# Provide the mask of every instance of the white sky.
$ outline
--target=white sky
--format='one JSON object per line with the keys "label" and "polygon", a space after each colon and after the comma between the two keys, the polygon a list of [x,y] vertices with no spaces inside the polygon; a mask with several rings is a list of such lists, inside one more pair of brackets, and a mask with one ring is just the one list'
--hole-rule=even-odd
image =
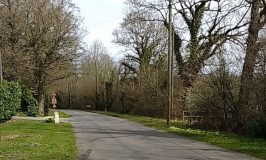
{"label": "white sky", "polygon": [[123,15],[124,1],[126,0],[73,0],[77,7],[79,7],[81,16],[85,19],[83,24],[86,29],[87,29],[88,33],[85,38],[85,42],[90,46],[93,41],[98,40],[99,40],[104,43],[104,44],[113,58],[117,59],[122,56],[119,47],[111,42],[113,38],[112,33],[114,29],[118,27],[120,22],[122,21]]}

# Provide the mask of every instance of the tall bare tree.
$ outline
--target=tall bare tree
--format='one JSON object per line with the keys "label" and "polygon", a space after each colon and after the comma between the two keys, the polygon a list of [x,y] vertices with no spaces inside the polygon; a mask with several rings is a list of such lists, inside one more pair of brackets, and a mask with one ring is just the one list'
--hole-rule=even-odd
{"label": "tall bare tree", "polygon": [[[164,37],[167,33],[164,27],[157,22],[143,21],[140,19],[135,17],[132,13],[128,13],[120,25],[120,27],[113,32],[114,38],[113,42],[117,44],[126,48],[126,53],[125,60],[122,64],[126,67],[133,72],[137,74],[141,72],[145,72],[145,70],[151,63],[155,65],[155,64],[159,62],[161,66],[165,58],[166,47],[166,43],[167,37]],[[149,13],[141,16],[146,16],[150,17]]]}
{"label": "tall bare tree", "polygon": [[[191,86],[198,74],[204,66],[206,60],[216,54],[219,47],[228,41],[234,40],[239,36],[244,35],[241,28],[247,25],[244,21],[249,8],[245,8],[246,4],[244,0],[237,1],[225,0],[182,0],[176,0],[173,2],[174,6],[174,45],[175,55],[178,71],[178,73],[182,79],[184,87],[187,88]],[[137,15],[147,12],[154,14],[154,18],[150,19],[150,17],[142,17],[141,19],[145,21],[160,21],[166,27],[168,27],[167,13],[168,15],[167,6],[167,1],[162,0],[154,1],[128,0],[132,14]]]}
{"label": "tall bare tree", "polygon": [[[1,26],[7,32],[7,36],[1,35],[2,39],[8,47],[10,51],[6,52],[10,55],[14,53],[19,53],[14,55],[18,59],[25,59],[27,63],[22,66],[26,68],[31,72],[22,71],[26,78],[29,74],[34,85],[33,86],[38,93],[39,107],[40,114],[43,114],[44,106],[44,98],[45,86],[53,81],[67,77],[72,72],[61,72],[61,71],[72,67],[66,67],[73,65],[73,61],[76,59],[81,48],[82,29],[80,27],[81,18],[77,15],[78,11],[74,4],[69,0],[54,0],[50,1],[32,0],[19,1],[13,0],[6,0],[2,1],[2,11],[6,14],[5,25]],[[13,70],[19,70],[19,65],[13,65]]]}
{"label": "tall bare tree", "polygon": [[83,81],[87,81],[91,91],[90,93],[85,93],[90,99],[94,99],[94,105],[96,110],[99,110],[104,108],[102,107],[109,108],[111,107],[112,92],[113,80],[114,76],[115,68],[113,61],[109,55],[108,51],[102,42],[98,41],[94,41],[92,45],[90,47],[88,53],[89,53],[88,57],[83,59],[82,66],[82,77]]}
{"label": "tall bare tree", "polygon": [[[0,26],[0,42],[1,40],[0,46],[0,50],[2,54],[3,60],[3,66],[4,78],[8,80],[20,80],[31,81],[27,78],[22,78],[23,72],[25,72],[30,73],[29,66],[27,69],[25,64],[30,64],[29,62],[30,60],[28,54],[23,53],[25,48],[23,48],[25,41],[22,40],[22,28],[25,28],[25,25],[23,25],[23,10],[19,1],[5,0],[0,2],[0,10],[1,14],[0,21],[1,21]],[[24,56],[19,56],[22,55]]]}

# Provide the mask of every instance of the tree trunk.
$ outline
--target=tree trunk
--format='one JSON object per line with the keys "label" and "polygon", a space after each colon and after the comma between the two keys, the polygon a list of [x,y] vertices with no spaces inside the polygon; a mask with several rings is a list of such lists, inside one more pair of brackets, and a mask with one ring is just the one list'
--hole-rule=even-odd
{"label": "tree trunk", "polygon": [[126,113],[126,108],[125,101],[125,97],[126,95],[124,91],[121,93],[120,100],[122,107],[123,114],[124,113]]}
{"label": "tree trunk", "polygon": [[35,73],[35,74],[37,78],[36,81],[37,79],[37,86],[38,98],[39,110],[39,114],[42,116],[44,116],[45,112],[45,101],[44,86],[44,79],[43,81],[44,77],[43,74],[40,70],[36,72]]}
{"label": "tree trunk", "polygon": [[112,89],[113,85],[112,82],[106,82],[105,84],[106,90],[105,88],[106,94],[106,106],[107,110],[110,110],[112,106]]}
{"label": "tree trunk", "polygon": [[44,106],[45,98],[44,93],[40,93],[38,102],[39,106],[39,113],[42,117],[44,114]]}
{"label": "tree trunk", "polygon": [[252,97],[251,97],[253,89],[253,83],[254,77],[253,75],[256,62],[256,58],[258,54],[259,47],[257,43],[258,39],[258,33],[261,28],[261,23],[260,25],[261,20],[260,13],[260,0],[254,0],[252,4],[251,15],[251,19],[249,29],[249,34],[247,40],[246,56],[245,56],[243,68],[241,78],[240,88],[237,113],[238,114],[237,119],[238,123],[239,123],[243,124],[241,126],[247,122],[247,120],[251,118],[250,116],[254,110],[256,110],[251,103],[252,101]]}

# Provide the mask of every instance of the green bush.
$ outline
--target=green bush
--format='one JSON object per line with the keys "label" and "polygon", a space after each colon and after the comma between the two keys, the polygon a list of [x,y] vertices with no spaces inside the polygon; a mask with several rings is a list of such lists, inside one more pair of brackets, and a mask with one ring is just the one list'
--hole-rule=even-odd
{"label": "green bush", "polygon": [[8,82],[4,81],[0,83],[0,121],[4,121],[10,119],[11,119],[12,116],[15,115],[20,107],[21,103],[21,95],[22,93],[21,88],[19,84],[14,82]]}
{"label": "green bush", "polygon": [[248,128],[247,126],[247,135],[249,136],[261,138],[266,138],[266,119],[261,119],[263,120],[252,121],[247,124]]}
{"label": "green bush", "polygon": [[55,120],[52,118],[48,118],[44,121],[47,123],[55,123]]}
{"label": "green bush", "polygon": [[21,107],[21,111],[28,115],[28,116],[32,116],[34,117],[38,115],[38,103],[37,101],[33,96],[29,89],[24,85],[22,85],[22,94],[21,98],[22,100]]}

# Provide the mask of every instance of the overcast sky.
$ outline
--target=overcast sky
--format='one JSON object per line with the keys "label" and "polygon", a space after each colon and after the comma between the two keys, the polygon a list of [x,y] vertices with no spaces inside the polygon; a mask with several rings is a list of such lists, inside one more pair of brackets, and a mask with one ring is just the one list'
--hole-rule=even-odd
{"label": "overcast sky", "polygon": [[86,36],[85,41],[89,46],[93,41],[98,40],[102,41],[112,56],[112,57],[116,59],[119,57],[121,57],[121,53],[119,53],[119,50],[117,46],[111,43],[112,39],[113,39],[112,34],[113,30],[119,26],[119,24],[122,20],[123,16],[124,0],[73,0],[73,1],[80,9],[80,13],[81,15],[84,19],[84,26],[87,30],[88,31],[88,35]]}

